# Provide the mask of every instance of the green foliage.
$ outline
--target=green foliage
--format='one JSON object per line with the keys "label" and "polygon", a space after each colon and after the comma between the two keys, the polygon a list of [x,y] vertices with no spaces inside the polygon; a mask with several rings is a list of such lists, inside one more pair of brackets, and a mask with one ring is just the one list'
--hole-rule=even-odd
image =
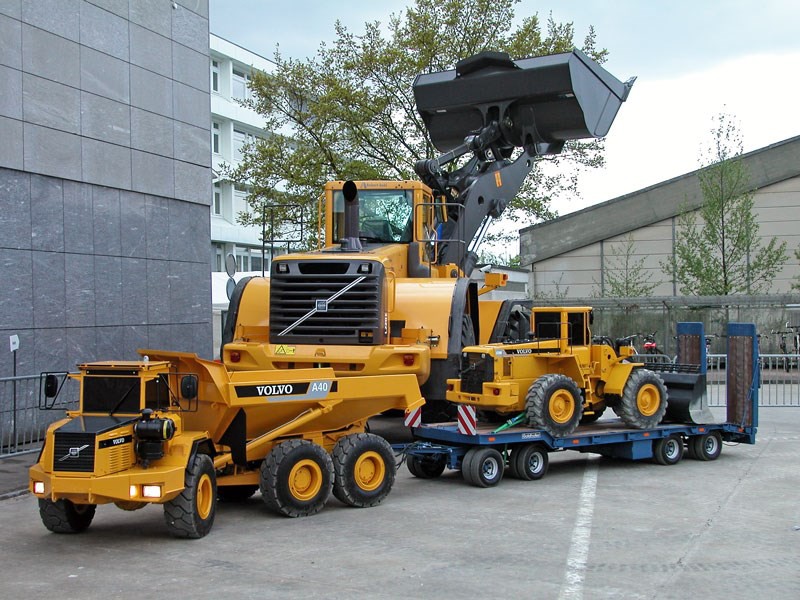
{"label": "green foliage", "polygon": [[[791,285],[791,289],[796,290],[800,290],[800,276],[795,276],[794,280]],[[794,255],[798,262],[800,262],[800,246],[794,250]]]}
{"label": "green foliage", "polygon": [[688,295],[725,295],[741,293],[755,294],[767,292],[775,276],[787,259],[786,242],[779,242],[773,237],[764,246],[758,235],[759,226],[754,213],[754,195],[746,165],[741,161],[742,143],[738,130],[731,117],[721,113],[716,119],[712,133],[713,139],[703,158],[706,166],[697,173],[704,202],[697,215],[686,211],[678,217],[674,260],[662,263],[662,268],[675,279],[682,293]]}
{"label": "green foliage", "polygon": [[635,259],[636,251],[634,237],[630,234],[622,242],[609,245],[608,255],[606,259],[607,263],[604,267],[604,284],[600,295],[604,297],[618,297],[625,298],[650,296],[658,284],[651,282],[653,274],[644,268],[645,258]]}
{"label": "green foliage", "polygon": [[[315,223],[316,199],[325,181],[352,179],[415,179],[413,163],[437,155],[415,107],[411,85],[418,73],[452,69],[457,61],[483,50],[506,51],[513,59],[571,50],[575,45],[573,23],[557,23],[549,18],[543,30],[535,13],[514,26],[514,7],[520,0],[418,0],[399,14],[391,15],[388,28],[382,28],[378,22],[366,23],[362,34],[354,34],[341,22],[335,23],[336,43],[321,44],[315,56],[301,60],[285,58],[276,50],[274,70],[270,74],[254,73],[251,100],[243,102],[263,116],[266,137],[245,148],[243,162],[235,169],[226,169],[225,178],[248,183],[256,209],[239,217],[242,223],[258,222],[259,203],[304,205],[310,221]],[[567,164],[581,169],[602,164],[602,144],[596,141],[588,143],[570,143],[561,155],[542,160],[552,168],[538,168],[505,214],[511,221],[530,221],[553,216],[548,207],[552,198],[576,191],[576,174],[565,174]],[[603,62],[608,51],[597,48],[594,29],[590,28],[581,49],[594,59]]]}

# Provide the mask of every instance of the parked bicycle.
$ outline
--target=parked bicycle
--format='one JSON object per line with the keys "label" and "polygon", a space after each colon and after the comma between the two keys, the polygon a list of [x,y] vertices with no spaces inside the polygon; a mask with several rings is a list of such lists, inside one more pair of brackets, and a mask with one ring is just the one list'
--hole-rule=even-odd
{"label": "parked bicycle", "polygon": [[[798,358],[800,354],[800,326],[796,325],[793,326],[786,322],[784,330],[771,330],[771,334],[779,335],[779,348],[782,355],[783,368],[788,372],[793,366],[797,366]],[[790,346],[789,339],[791,337],[793,348]],[[794,357],[789,356],[794,354]]]}

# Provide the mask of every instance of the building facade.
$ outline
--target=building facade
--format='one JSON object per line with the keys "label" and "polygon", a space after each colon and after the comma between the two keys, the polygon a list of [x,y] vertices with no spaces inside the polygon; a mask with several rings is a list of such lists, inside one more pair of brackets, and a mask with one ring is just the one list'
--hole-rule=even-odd
{"label": "building facade", "polygon": [[[19,337],[16,359],[19,374],[71,368],[85,360],[134,358],[136,348],[180,349],[211,357],[211,300],[208,253],[210,242],[208,213],[211,194],[211,155],[209,151],[208,0],[7,0],[0,3],[0,250],[4,286],[0,292],[0,338]],[[0,375],[9,375],[11,358],[0,360]]]}
{"label": "building facade", "polygon": [[260,227],[244,226],[237,223],[237,217],[240,212],[247,210],[247,188],[227,181],[221,175],[221,165],[235,165],[241,158],[242,146],[264,135],[263,119],[258,113],[242,106],[237,101],[247,99],[250,93],[248,85],[254,69],[269,73],[273,65],[270,61],[218,36],[210,34],[211,143],[214,177],[211,204],[212,269],[216,272],[224,271],[224,257],[232,253],[236,258],[238,271],[267,271],[269,267],[270,249],[262,246]]}
{"label": "building facade", "polygon": [[[523,266],[531,266],[529,292],[533,297],[554,298],[562,297],[579,298],[608,295],[609,270],[619,277],[626,264],[644,267],[640,275],[654,285],[651,296],[675,296],[681,294],[675,283],[662,269],[661,263],[670,260],[674,252],[678,214],[687,209],[696,211],[703,203],[697,172],[693,172],[645,189],[525,229],[520,232],[521,260]],[[800,271],[794,252],[800,245],[800,135],[743,155],[742,159],[750,173],[752,187],[755,191],[754,209],[761,239],[765,241],[773,237],[786,242],[789,259],[774,280],[770,294],[788,294]]]}

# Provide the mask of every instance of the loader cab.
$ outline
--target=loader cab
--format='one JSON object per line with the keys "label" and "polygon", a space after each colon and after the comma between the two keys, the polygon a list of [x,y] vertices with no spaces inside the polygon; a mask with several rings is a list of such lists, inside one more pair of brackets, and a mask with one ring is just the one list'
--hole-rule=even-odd
{"label": "loader cab", "polygon": [[544,307],[533,309],[531,316],[531,333],[534,339],[541,340],[558,340],[563,352],[570,346],[587,346],[591,337],[592,310],[587,307]]}
{"label": "loader cab", "polygon": [[75,377],[80,380],[81,391],[80,396],[81,413],[86,414],[119,415],[137,415],[145,408],[153,410],[166,409],[171,405],[167,363],[148,363],[132,361],[126,364],[92,363],[80,365],[80,371]]}

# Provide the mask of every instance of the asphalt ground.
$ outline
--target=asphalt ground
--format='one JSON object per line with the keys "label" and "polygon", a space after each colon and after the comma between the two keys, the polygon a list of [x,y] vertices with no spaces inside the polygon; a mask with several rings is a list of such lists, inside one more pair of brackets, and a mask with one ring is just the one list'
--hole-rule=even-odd
{"label": "asphalt ground", "polygon": [[[27,598],[57,594],[60,598],[342,598],[692,598],[800,598],[800,409],[770,407],[761,411],[756,445],[725,445],[718,461],[706,462],[685,459],[675,466],[607,459],[568,451],[552,455],[549,473],[540,481],[527,482],[506,478],[495,488],[483,489],[466,485],[458,472],[448,471],[436,480],[417,480],[401,465],[392,492],[380,507],[353,509],[332,498],[320,514],[295,520],[268,513],[258,494],[243,504],[219,504],[213,531],[201,540],[177,540],[165,531],[162,508],[153,505],[136,512],[123,512],[112,505],[100,506],[88,532],[75,535],[51,534],[40,522],[36,500],[27,493],[13,494],[27,483],[26,469],[36,455],[0,459],[0,532],[1,598]],[[396,420],[375,419],[373,429],[395,439],[404,435]]]}

